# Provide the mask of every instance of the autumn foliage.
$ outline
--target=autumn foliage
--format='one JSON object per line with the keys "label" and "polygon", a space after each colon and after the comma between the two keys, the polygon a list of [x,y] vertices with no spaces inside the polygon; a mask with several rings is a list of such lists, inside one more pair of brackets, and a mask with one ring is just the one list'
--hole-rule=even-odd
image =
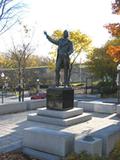
{"label": "autumn foliage", "polygon": [[119,16],[120,12],[120,0],[115,0],[114,4],[113,2],[112,5],[112,13],[114,14],[118,14]]}
{"label": "autumn foliage", "polygon": [[109,45],[107,51],[108,54],[112,57],[115,62],[120,62],[120,46],[117,46]]}
{"label": "autumn foliage", "polygon": [[[120,63],[120,43],[116,45],[112,44],[108,45],[107,53],[113,58],[114,62]],[[119,40],[120,36],[120,23],[110,23],[107,25],[105,25],[105,28],[107,28],[108,32],[113,36],[115,41]],[[112,13],[115,14],[120,15],[120,0],[115,0],[112,4]]]}
{"label": "autumn foliage", "polygon": [[120,36],[120,23],[111,23],[107,25],[105,25],[106,30],[107,28],[108,30],[108,31],[112,36],[116,37]]}

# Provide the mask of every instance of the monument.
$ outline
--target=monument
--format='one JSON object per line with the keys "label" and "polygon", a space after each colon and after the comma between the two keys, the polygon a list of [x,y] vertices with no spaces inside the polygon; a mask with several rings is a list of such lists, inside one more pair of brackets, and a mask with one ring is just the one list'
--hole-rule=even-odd
{"label": "monument", "polygon": [[[59,126],[63,126],[64,127],[87,121],[91,119],[91,114],[87,113],[83,113],[83,109],[81,108],[74,107],[74,90],[73,88],[69,86],[69,69],[70,61],[69,56],[73,51],[73,46],[72,42],[68,39],[68,32],[66,29],[63,33],[63,37],[57,40],[55,40],[48,35],[47,32],[44,32],[44,33],[49,41],[57,45],[58,45],[55,74],[56,72],[55,85],[51,87],[50,87],[47,89],[46,106],[45,108],[39,108],[36,114],[32,114],[28,115],[28,120],[33,121],[41,122],[42,123],[46,123]],[[62,67],[64,70],[64,85],[62,86],[60,86],[60,71]]]}
{"label": "monument", "polygon": [[[58,160],[63,159],[69,154],[74,151],[74,134],[65,132],[62,131],[63,128],[67,128],[69,126],[85,122],[91,119],[91,114],[87,113],[83,113],[83,109],[82,108],[74,107],[74,90],[70,87],[69,86],[69,65],[70,63],[69,56],[73,51],[73,47],[72,43],[68,38],[68,32],[65,30],[63,34],[63,38],[56,40],[52,39],[45,31],[44,33],[49,41],[57,45],[58,45],[58,49],[56,63],[56,71],[55,86],[47,89],[47,100],[46,107],[42,108],[38,108],[37,113],[32,113],[28,115],[27,120],[36,122],[40,122],[40,124],[44,123],[44,129],[43,126],[37,127],[33,127],[26,129],[23,141],[23,152],[34,157],[37,155],[38,157],[35,158],[39,158],[47,160]],[[64,70],[64,86],[60,86],[60,71],[62,67]],[[33,137],[37,137],[35,139],[35,141]]]}
{"label": "monument", "polygon": [[[61,39],[56,40],[51,37],[45,31],[44,34],[45,34],[47,39],[54,44],[58,46],[57,53],[56,63],[55,76],[55,87],[52,87],[48,88],[47,93],[47,107],[48,109],[63,110],[67,110],[73,108],[74,96],[74,90],[70,87],[69,86],[69,70],[70,60],[69,56],[73,51],[73,43],[68,39],[69,35],[67,30],[66,29],[63,33],[63,37],[59,38]],[[60,84],[60,72],[63,67],[64,71],[64,84],[61,88]]]}

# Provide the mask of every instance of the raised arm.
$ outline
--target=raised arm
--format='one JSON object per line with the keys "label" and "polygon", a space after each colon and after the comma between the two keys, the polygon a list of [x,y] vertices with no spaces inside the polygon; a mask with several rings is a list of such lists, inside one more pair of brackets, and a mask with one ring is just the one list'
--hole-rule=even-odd
{"label": "raised arm", "polygon": [[47,39],[52,43],[56,45],[60,44],[59,43],[58,40],[55,40],[50,37],[47,33],[48,32],[44,32],[44,34],[45,34]]}

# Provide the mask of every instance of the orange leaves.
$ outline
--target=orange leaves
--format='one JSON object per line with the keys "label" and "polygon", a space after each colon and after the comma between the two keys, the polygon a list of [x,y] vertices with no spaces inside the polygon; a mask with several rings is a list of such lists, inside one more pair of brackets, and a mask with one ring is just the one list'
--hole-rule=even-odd
{"label": "orange leaves", "polygon": [[116,36],[120,36],[120,23],[111,23],[107,25],[105,25],[105,28],[107,28],[109,33],[113,36],[118,37]]}
{"label": "orange leaves", "polygon": [[120,0],[115,0],[114,4],[113,2],[112,4],[112,8],[113,14],[115,14],[120,15]]}
{"label": "orange leaves", "polygon": [[[108,31],[115,39],[112,41],[115,43],[111,44],[108,44],[107,47],[107,53],[113,58],[114,62],[120,62],[120,43],[118,43],[120,39],[120,23],[111,23],[109,24],[104,26]],[[113,14],[117,14],[120,15],[120,0],[114,0],[114,2],[112,4],[112,8]]]}
{"label": "orange leaves", "polygon": [[120,46],[117,46],[109,45],[107,51],[108,54],[112,57],[115,62],[120,62]]}

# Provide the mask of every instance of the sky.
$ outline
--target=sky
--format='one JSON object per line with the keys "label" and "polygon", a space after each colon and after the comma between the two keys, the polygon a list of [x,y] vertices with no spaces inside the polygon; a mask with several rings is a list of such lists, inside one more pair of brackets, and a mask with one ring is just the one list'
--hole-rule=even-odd
{"label": "sky", "polygon": [[[26,11],[27,12],[23,12],[23,22],[32,28],[32,36],[33,34],[32,44],[34,44],[35,50],[35,54],[37,54],[41,56],[47,56],[48,54],[51,49],[52,43],[48,42],[43,33],[43,31],[47,31],[50,36],[52,34],[54,30],[59,29],[63,30],[67,29],[69,31],[76,30],[80,30],[81,32],[86,34],[91,37],[91,38],[93,42],[93,46],[98,47],[102,46],[110,37],[110,33],[109,35],[107,31],[103,26],[106,24],[116,22],[120,22],[120,16],[114,15],[112,13],[111,4],[111,0],[24,0],[24,4],[25,3],[28,5]],[[14,26],[13,28],[4,34],[0,37],[0,51],[4,51],[9,49],[11,46],[11,39],[12,39],[17,43],[21,42],[20,41],[20,31],[19,26]]]}

